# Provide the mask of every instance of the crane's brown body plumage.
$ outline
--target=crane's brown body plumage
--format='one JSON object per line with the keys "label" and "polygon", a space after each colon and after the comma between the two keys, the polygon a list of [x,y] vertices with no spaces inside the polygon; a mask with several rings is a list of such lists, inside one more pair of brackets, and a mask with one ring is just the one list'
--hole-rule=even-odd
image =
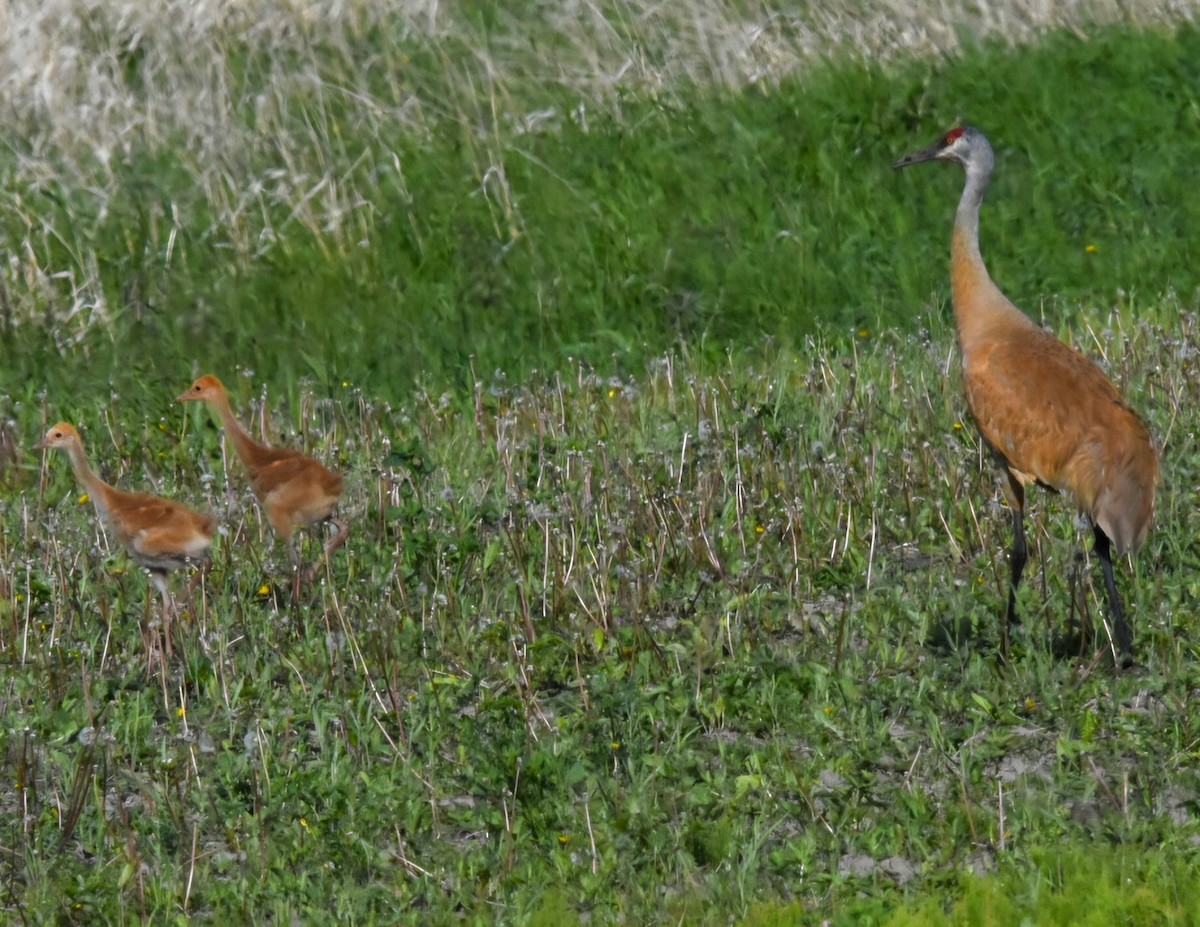
{"label": "crane's brown body plumage", "polygon": [[79,433],[68,423],[59,423],[51,428],[37,449],[57,448],[66,452],[80,483],[88,493],[101,520],[135,561],[147,570],[163,597],[164,607],[169,615],[176,609],[167,589],[166,573],[191,565],[203,564],[207,559],[217,524],[213,517],[196,512],[184,505],[149,494],[119,490],[104,481],[91,469]]}
{"label": "crane's brown body plumage", "polygon": [[1008,611],[1009,622],[1017,622],[1015,595],[1026,557],[1023,523],[1024,487],[1033,482],[1070,494],[1092,523],[1112,614],[1114,645],[1125,660],[1132,654],[1132,634],[1125,619],[1112,571],[1110,546],[1121,554],[1136,550],[1145,539],[1152,523],[1159,468],[1158,455],[1148,430],[1097,365],[1032,322],[1004,296],[989,276],[978,246],[978,214],[994,161],[989,143],[976,129],[954,129],[935,145],[895,162],[897,168],[934,159],[955,161],[965,166],[967,177],[957,213],[951,248],[952,298],[968,407],[981,433],[1003,466],[1005,495],[1013,507],[1014,539]]}
{"label": "crane's brown body plumage", "polygon": [[254,440],[242,426],[232,411],[227,391],[219,379],[209,374],[196,380],[189,389],[178,397],[178,401],[205,401],[216,412],[248,474],[252,490],[262,505],[276,535],[286,543],[294,574],[293,596],[298,595],[301,581],[311,582],[321,564],[316,564],[303,574],[293,534],[298,527],[331,523],[336,531],[326,544],[323,551],[325,558],[346,542],[349,524],[335,515],[343,486],[343,478],[312,458],[296,450],[269,446]]}

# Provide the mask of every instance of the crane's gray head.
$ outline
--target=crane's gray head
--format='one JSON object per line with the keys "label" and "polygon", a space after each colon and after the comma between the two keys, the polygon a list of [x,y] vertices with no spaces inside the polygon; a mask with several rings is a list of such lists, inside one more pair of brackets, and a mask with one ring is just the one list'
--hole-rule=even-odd
{"label": "crane's gray head", "polygon": [[952,129],[936,142],[927,148],[904,157],[894,162],[893,167],[898,169],[922,162],[934,160],[952,161],[962,164],[969,172],[981,170],[985,173],[990,173],[993,163],[993,155],[991,147],[985,136],[974,127],[966,126]]}

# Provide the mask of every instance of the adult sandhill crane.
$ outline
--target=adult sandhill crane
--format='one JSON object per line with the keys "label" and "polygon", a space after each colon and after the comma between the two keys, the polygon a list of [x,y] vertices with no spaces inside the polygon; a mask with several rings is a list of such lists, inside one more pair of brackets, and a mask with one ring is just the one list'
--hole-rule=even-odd
{"label": "adult sandhill crane", "polygon": [[1013,510],[1014,538],[1006,619],[1019,624],[1015,597],[1027,556],[1023,519],[1025,485],[1035,482],[1070,494],[1093,526],[1094,550],[1100,561],[1112,617],[1112,641],[1122,662],[1131,661],[1132,636],[1114,579],[1111,555],[1135,551],[1146,537],[1152,521],[1160,461],[1148,429],[1097,365],[1035,324],[1005,297],[990,277],[980,254],[978,236],[980,207],[993,170],[994,154],[986,137],[974,127],[954,128],[932,146],[895,161],[895,169],[933,160],[959,162],[965,169],[966,181],[957,209],[951,247],[951,292],[968,406],[982,436],[1002,465],[1002,488]]}
{"label": "adult sandhill crane", "polygon": [[297,526],[328,523],[334,525],[335,533],[324,546],[323,557],[327,558],[347,541],[348,523],[334,515],[343,487],[343,479],[312,458],[296,450],[268,446],[252,439],[234,415],[226,388],[216,376],[203,375],[176,399],[181,402],[205,401],[218,415],[249,475],[252,490],[262,505],[277,537],[286,543],[293,572],[293,600],[298,599],[302,582],[311,583],[322,563],[314,563],[308,571],[302,573],[299,552],[293,536]]}
{"label": "adult sandhill crane", "polygon": [[[216,527],[216,520],[178,503],[149,494],[124,492],[108,484],[91,469],[78,431],[69,423],[61,422],[52,427],[35,449],[60,449],[67,454],[78,480],[89,495],[101,520],[114,534],[135,562],[147,570],[152,581],[162,596],[164,609],[163,629],[168,653],[171,649],[170,620],[178,611],[168,589],[167,578],[168,572],[190,565],[207,565],[208,554]],[[199,571],[192,583],[193,590],[199,576]]]}

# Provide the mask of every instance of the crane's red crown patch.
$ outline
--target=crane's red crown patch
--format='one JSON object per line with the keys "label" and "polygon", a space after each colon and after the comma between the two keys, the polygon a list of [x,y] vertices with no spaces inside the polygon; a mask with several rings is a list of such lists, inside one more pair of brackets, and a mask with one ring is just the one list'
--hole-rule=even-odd
{"label": "crane's red crown patch", "polygon": [[952,144],[960,138],[964,133],[964,129],[961,127],[956,127],[948,132],[945,137],[944,141],[946,145]]}

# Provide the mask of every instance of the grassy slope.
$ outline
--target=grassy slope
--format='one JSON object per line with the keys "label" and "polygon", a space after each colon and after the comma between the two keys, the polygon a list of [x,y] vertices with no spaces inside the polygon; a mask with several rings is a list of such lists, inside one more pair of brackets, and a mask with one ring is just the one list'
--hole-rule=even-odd
{"label": "grassy slope", "polygon": [[[75,278],[28,277],[6,305],[53,314],[52,337],[26,324],[3,340],[3,414],[24,445],[50,416],[80,419],[100,470],[124,485],[150,486],[221,512],[228,527],[196,621],[181,623],[176,662],[161,677],[145,670],[144,579],[97,532],[60,459],[44,471],[6,469],[0,514],[0,650],[11,663],[4,687],[7,854],[0,863],[5,906],[32,921],[115,922],[126,904],[153,923],[187,914],[210,921],[492,923],[649,922],[846,923],[926,921],[958,897],[960,921],[985,923],[1006,898],[1020,917],[1060,903],[1074,914],[1112,894],[1089,883],[1095,842],[1115,845],[1109,866],[1143,882],[1140,906],[1191,924],[1197,830],[1194,505],[1196,351],[1190,235],[1196,35],[1098,32],[1015,53],[993,46],[935,68],[835,66],[762,93],[614,98],[582,128],[566,117],[524,134],[456,117],[416,141],[400,134],[360,161],[363,113],[329,101],[282,121],[303,138],[313,124],[342,184],[329,209],[368,190],[370,204],[324,233],[329,213],[297,211],[295,176],[232,214],[196,179],[205,161],[180,148],[117,168],[103,203],[69,184],[10,188],[9,241],[30,242],[41,268],[75,267]],[[1080,605],[1095,618],[1102,602],[1078,566],[1068,504],[1038,495],[1025,606],[1029,619],[1007,667],[995,661],[1007,526],[948,368],[952,335],[940,310],[907,317],[944,283],[947,225],[959,182],[949,169],[895,178],[887,165],[962,114],[997,140],[1002,168],[985,215],[985,250],[1002,285],[1107,362],[1167,446],[1158,529],[1122,583],[1131,602],[1141,666],[1127,675],[1048,652]],[[192,369],[219,361],[256,370],[231,380],[243,410],[266,397],[276,433],[346,468],[355,534],[324,586],[299,610],[274,604],[280,558],[207,419],[170,406]],[[915,874],[918,900],[899,912],[897,882]],[[250,150],[246,176],[268,177],[269,156]],[[978,884],[960,878],[966,866],[1000,877]]]}
{"label": "grassy slope", "polygon": [[[401,396],[420,378],[470,385],[469,365],[519,376],[575,358],[616,371],[635,369],[679,340],[712,356],[774,338],[789,344],[818,328],[841,335],[863,324],[915,330],[929,299],[944,290],[944,242],[960,179],[948,170],[896,177],[889,164],[962,116],[986,128],[998,147],[1000,170],[985,218],[985,249],[996,275],[1035,312],[1149,297],[1196,288],[1194,157],[1200,138],[1194,88],[1200,83],[1200,32],[1187,28],[1173,34],[1097,30],[1085,41],[1065,32],[1019,54],[991,45],[933,65],[912,63],[887,71],[848,63],[810,70],[772,90],[621,101],[585,117],[567,115],[585,105],[561,89],[544,88],[537,102],[559,114],[529,133],[464,113],[420,135],[365,120],[359,100],[301,89],[276,131],[313,139],[329,163],[328,175],[272,178],[281,153],[266,145],[233,175],[208,179],[222,189],[258,177],[274,184],[235,211],[194,178],[204,165],[146,151],[114,169],[107,200],[83,188],[17,192],[25,208],[4,214],[5,235],[19,253],[28,245],[43,268],[61,273],[42,287],[9,289],[16,318],[53,318],[53,336],[34,322],[4,340],[3,363],[19,383],[49,352],[63,355],[62,380],[47,383],[62,392],[83,365],[119,387],[157,384],[183,370],[245,366],[273,379],[313,376],[326,390],[344,379]],[[242,73],[237,99],[254,100],[258,73]],[[300,193],[334,213],[305,215]]]}

